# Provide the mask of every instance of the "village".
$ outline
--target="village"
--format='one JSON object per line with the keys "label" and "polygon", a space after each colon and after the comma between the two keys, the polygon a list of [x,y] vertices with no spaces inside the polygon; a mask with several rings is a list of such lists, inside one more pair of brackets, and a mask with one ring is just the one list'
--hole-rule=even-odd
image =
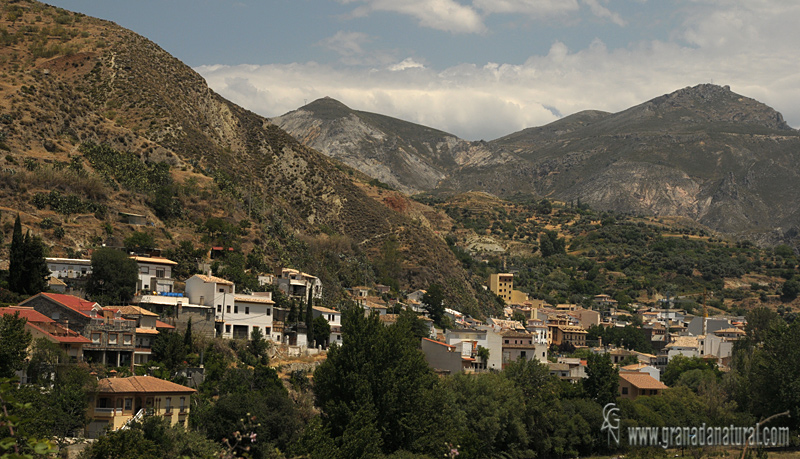
{"label": "village", "polygon": [[[98,395],[90,405],[89,422],[83,434],[92,439],[110,430],[125,428],[148,413],[158,413],[174,424],[187,425],[191,397],[204,379],[203,364],[184,370],[189,385],[182,385],[147,375],[153,345],[158,335],[174,331],[233,340],[265,339],[271,343],[272,356],[324,356],[329,346],[342,344],[342,311],[313,304],[322,300],[323,284],[317,276],[282,266],[272,274],[259,276],[259,283],[271,291],[240,293],[232,281],[209,274],[195,274],[179,284],[171,275],[175,262],[160,256],[130,255],[138,266],[137,293],[129,306],[103,305],[79,297],[67,286],[91,274],[91,260],[47,257],[50,291],[34,295],[14,306],[2,308],[2,314],[17,314],[27,320],[25,326],[34,339],[43,338],[58,345],[73,362],[89,362],[113,368],[127,368],[136,376],[103,378],[98,383]],[[425,326],[419,345],[429,366],[439,375],[501,371],[514,362],[535,360],[547,366],[551,375],[575,384],[587,377],[587,355],[607,355],[618,370],[618,397],[632,400],[642,396],[658,396],[667,388],[660,376],[674,357],[698,358],[724,372],[728,369],[735,341],[745,335],[743,316],[692,316],[662,300],[660,307],[640,307],[632,311],[617,308],[617,302],[605,293],[591,297],[589,307],[575,304],[548,304],[514,288],[514,273],[491,274],[485,288],[504,300],[504,316],[479,320],[460,313],[456,305],[439,304],[444,313],[437,323],[431,317],[431,300],[424,289],[411,292],[400,298],[391,296],[388,285],[356,286],[347,290],[350,304],[363,308],[365,316],[374,315],[387,327],[395,323],[403,310],[413,312]],[[626,346],[603,342],[602,337],[587,339],[593,330],[635,327],[654,353],[639,352]],[[309,340],[308,318],[288,308],[275,306],[273,291],[294,303],[309,304],[313,319],[325,321],[330,335]],[[24,369],[17,373],[22,383],[28,381]],[[184,291],[175,291],[178,284]]]}

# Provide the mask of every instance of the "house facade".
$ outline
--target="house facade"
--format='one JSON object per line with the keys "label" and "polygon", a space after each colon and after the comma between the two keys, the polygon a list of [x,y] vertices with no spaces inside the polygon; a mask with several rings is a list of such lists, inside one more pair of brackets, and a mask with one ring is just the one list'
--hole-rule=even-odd
{"label": "house facade", "polygon": [[133,376],[125,378],[106,378],[98,381],[97,393],[90,403],[88,415],[92,420],[87,427],[87,438],[97,438],[107,428],[118,431],[136,416],[151,415],[158,416],[169,421],[170,425],[178,424],[186,426],[191,404],[190,399],[196,391],[191,388],[149,376]]}
{"label": "house facade", "polygon": [[624,371],[619,373],[619,382],[618,389],[619,397],[634,400],[641,396],[654,396],[661,395],[664,389],[669,387],[646,373],[636,372],[626,372]]}
{"label": "house facade", "polygon": [[271,292],[261,292],[257,295],[247,295],[233,294],[233,305],[226,305],[221,317],[217,322],[218,336],[230,339],[250,339],[251,335],[255,329],[259,329],[265,338],[280,342],[281,336],[274,336],[273,325],[273,313],[274,303],[271,297]]}
{"label": "house facade", "polygon": [[312,309],[313,318],[315,319],[320,316],[326,319],[331,329],[328,344],[337,343],[341,345],[341,312],[336,310],[319,306],[314,306]]}
{"label": "house facade", "polygon": [[137,291],[166,292],[173,292],[172,268],[178,264],[176,262],[160,257],[131,256],[130,258],[136,261],[138,266],[139,272],[137,287]]}
{"label": "house facade", "polygon": [[57,258],[46,258],[45,260],[52,277],[59,279],[73,279],[86,276],[91,273],[91,260],[85,259]]}

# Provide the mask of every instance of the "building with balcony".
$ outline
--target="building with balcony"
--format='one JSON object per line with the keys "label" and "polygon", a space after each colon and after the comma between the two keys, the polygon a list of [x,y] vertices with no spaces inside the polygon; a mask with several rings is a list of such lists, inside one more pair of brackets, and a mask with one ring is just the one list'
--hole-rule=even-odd
{"label": "building with balcony", "polygon": [[70,295],[47,293],[40,293],[21,302],[20,306],[30,307],[52,320],[57,324],[89,339],[91,343],[85,343],[82,348],[84,359],[111,365],[122,366],[130,365],[133,361],[135,330],[135,322],[125,319],[120,315],[112,311],[107,311],[99,304]]}
{"label": "building with balcony", "polygon": [[139,269],[139,273],[137,287],[137,291],[168,292],[173,292],[172,268],[178,264],[176,262],[160,257],[131,256],[130,258],[136,261]]}
{"label": "building with balcony", "polygon": [[299,270],[288,268],[279,268],[276,272],[274,281],[278,288],[285,294],[290,297],[306,299],[310,290],[313,299],[322,299],[322,283],[320,279],[313,275],[301,272]]}
{"label": "building with balcony", "polygon": [[269,339],[280,342],[281,336],[273,333],[273,313],[274,303],[271,298],[271,292],[259,292],[253,295],[243,295],[237,294],[233,295],[233,303],[232,308],[228,307],[217,313],[216,321],[217,329],[217,336],[232,339],[250,339],[251,335],[255,329],[259,329],[265,339]]}
{"label": "building with balcony", "polygon": [[191,388],[150,376],[135,376],[124,378],[106,378],[98,381],[97,394],[91,402],[88,415],[93,420],[87,427],[87,438],[96,438],[107,429],[118,430],[135,418],[139,419],[147,415],[158,416],[169,421],[170,425],[178,424],[186,426],[191,404],[190,399],[196,391]]}

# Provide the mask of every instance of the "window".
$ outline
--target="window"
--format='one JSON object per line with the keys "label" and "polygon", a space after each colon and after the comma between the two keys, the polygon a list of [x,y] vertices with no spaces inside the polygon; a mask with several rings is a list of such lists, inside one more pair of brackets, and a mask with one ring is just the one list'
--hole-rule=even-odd
{"label": "window", "polygon": [[131,345],[132,341],[132,335],[129,335],[125,334],[127,335],[123,335],[123,344],[126,345]]}
{"label": "window", "polygon": [[102,343],[101,342],[101,333],[92,333],[92,342],[96,344]]}
{"label": "window", "polygon": [[149,274],[149,267],[147,266],[143,266],[141,267],[140,268],[140,273],[143,274]]}
{"label": "window", "polygon": [[171,413],[172,408],[171,405],[171,397],[166,397],[165,408],[166,413]]}
{"label": "window", "polygon": [[230,333],[231,331],[231,325],[227,324],[225,326],[225,331],[226,333]]}
{"label": "window", "polygon": [[220,288],[219,291],[219,293],[225,293],[225,292],[224,288]]}
{"label": "window", "polygon": [[124,408],[127,412],[128,411],[132,410],[132,405],[133,399],[131,398],[126,398],[124,401]]}
{"label": "window", "polygon": [[230,305],[226,305],[226,311],[227,313],[231,313],[231,307]]}
{"label": "window", "polygon": [[239,309],[238,305],[234,305],[234,313],[237,313],[238,315],[238,309]]}
{"label": "window", "polygon": [[264,333],[266,337],[269,337],[271,332],[271,328],[269,327],[264,327]]}
{"label": "window", "polygon": [[116,400],[116,407],[118,410],[122,410],[123,406],[123,398],[122,400],[121,398]]}
{"label": "window", "polygon": [[245,314],[250,314],[250,309],[249,307],[245,307]]}
{"label": "window", "polygon": [[162,278],[166,277],[165,274],[165,269],[163,268],[156,268],[156,277]]}
{"label": "window", "polygon": [[220,313],[222,312],[222,307],[221,305],[217,305],[217,312]]}
{"label": "window", "polygon": [[521,351],[520,356],[520,357],[524,358],[528,357],[526,355],[526,351]]}
{"label": "window", "polygon": [[628,393],[628,387],[622,387],[622,393],[623,395],[627,395]]}
{"label": "window", "polygon": [[108,344],[113,345],[117,344],[118,336],[118,335],[114,333],[110,333],[108,336]]}
{"label": "window", "polygon": [[267,308],[266,310],[266,314],[267,316],[271,316],[271,308]]}
{"label": "window", "polygon": [[179,409],[182,414],[185,410],[185,397],[180,397],[180,402]]}

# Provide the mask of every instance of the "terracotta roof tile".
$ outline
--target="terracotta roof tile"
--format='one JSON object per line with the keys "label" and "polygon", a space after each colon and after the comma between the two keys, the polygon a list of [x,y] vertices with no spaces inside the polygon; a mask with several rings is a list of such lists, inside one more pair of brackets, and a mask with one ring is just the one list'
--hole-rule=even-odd
{"label": "terracotta roof tile", "polygon": [[133,256],[129,258],[131,258],[138,262],[147,263],[159,264],[172,265],[177,265],[178,263],[169,259],[161,257],[151,257]]}
{"label": "terracotta roof tile", "polygon": [[622,372],[619,375],[620,378],[628,382],[635,387],[642,389],[668,389],[668,386],[646,373]]}
{"label": "terracotta roof tile", "polygon": [[210,276],[199,274],[195,274],[195,278],[196,277],[200,279],[206,283],[213,283],[227,285],[233,285],[233,282],[225,279],[214,276]]}
{"label": "terracotta roof tile", "polygon": [[149,376],[133,376],[125,378],[109,378],[101,379],[98,383],[98,391],[102,393],[195,393],[195,389],[180,385],[172,382]]}

